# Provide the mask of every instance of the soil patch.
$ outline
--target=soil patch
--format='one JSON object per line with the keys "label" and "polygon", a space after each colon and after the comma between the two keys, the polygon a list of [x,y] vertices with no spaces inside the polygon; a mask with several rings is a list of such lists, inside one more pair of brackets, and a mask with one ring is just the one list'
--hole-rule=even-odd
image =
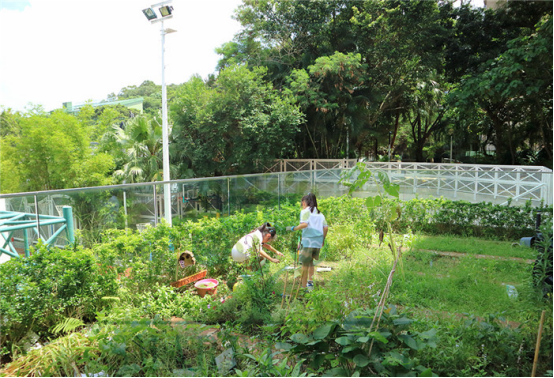
{"label": "soil patch", "polygon": [[[455,257],[461,257],[468,256],[477,258],[482,259],[489,259],[503,261],[515,261],[522,262],[528,264],[532,264],[536,261],[531,259],[526,259],[514,257],[506,257],[489,255],[477,254],[470,254],[457,252],[439,251],[431,250],[417,249],[417,251],[432,253],[438,255],[442,256]],[[404,253],[410,250],[407,248],[403,248]]]}

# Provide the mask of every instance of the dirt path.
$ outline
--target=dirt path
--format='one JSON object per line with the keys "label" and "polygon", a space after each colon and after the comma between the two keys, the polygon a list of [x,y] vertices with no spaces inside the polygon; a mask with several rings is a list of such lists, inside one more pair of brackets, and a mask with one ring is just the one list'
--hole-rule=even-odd
{"label": "dirt path", "polygon": [[[531,259],[526,259],[514,257],[505,257],[489,255],[477,254],[470,254],[457,252],[437,251],[433,250],[417,249],[417,251],[432,253],[437,255],[453,257],[458,257],[469,256],[482,259],[488,259],[504,261],[517,261],[529,264],[532,264],[536,261]],[[410,250],[407,248],[403,248],[404,253]]]}
{"label": "dirt path", "polygon": [[[532,264],[536,261],[533,259],[528,259],[513,257],[505,257],[492,255],[476,254],[472,254],[457,252],[443,251],[422,249],[416,248],[402,247],[402,252],[405,253],[411,250],[419,251],[424,252],[431,253],[442,256],[455,257],[461,257],[468,256],[477,258],[482,259],[487,259],[503,261],[516,261],[528,264]],[[377,245],[371,245],[371,247],[379,248]]]}

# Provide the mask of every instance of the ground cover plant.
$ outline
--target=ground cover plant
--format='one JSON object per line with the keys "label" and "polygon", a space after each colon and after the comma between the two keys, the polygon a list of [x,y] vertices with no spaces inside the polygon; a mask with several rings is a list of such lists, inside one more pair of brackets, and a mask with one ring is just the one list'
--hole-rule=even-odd
{"label": "ground cover plant", "polygon": [[[536,258],[535,250],[512,246],[517,242],[509,228],[497,226],[487,239],[466,236],[473,232],[433,236],[422,232],[434,221],[431,215],[423,222],[407,222],[402,218],[417,206],[419,215],[427,203],[419,200],[407,203],[383,199],[386,209],[359,198],[339,197],[319,201],[331,227],[319,266],[332,267],[331,271],[316,273],[315,290],[307,294],[294,285],[295,267],[297,239],[283,229],[298,220],[299,204],[283,202],[280,208],[261,208],[251,213],[239,212],[227,217],[201,219],[169,227],[163,224],[140,233],[130,230],[110,230],[102,235],[102,242],[87,250],[76,245],[72,250],[37,248],[28,259],[13,260],[0,266],[1,277],[9,277],[8,285],[1,286],[2,376],[100,374],[119,376],[167,376],[200,375],[204,376],[395,375],[404,374],[454,376],[529,375],[533,362],[540,311],[547,310],[537,372],[545,374],[552,370],[552,302],[532,282],[533,265],[524,261]],[[270,264],[235,286],[234,292],[225,283],[245,272],[231,262],[229,251],[238,238],[266,220],[277,225],[279,237],[274,246],[286,255],[281,264]],[[191,285],[176,289],[169,283],[204,269],[220,282],[216,296],[198,297]],[[551,209],[525,208],[507,211],[508,216],[528,219],[519,228],[533,234],[533,214],[541,210],[545,219],[551,218]],[[193,250],[198,264],[182,270],[176,261],[183,250]],[[385,303],[383,297],[393,265],[397,268]],[[507,258],[516,257],[524,260],[476,259],[478,254]],[[509,297],[506,284],[516,287],[518,297]],[[219,362],[227,350],[231,355],[225,368]],[[451,257],[429,250],[462,254]],[[371,323],[379,313],[379,327]],[[384,223],[391,227],[380,235]]]}

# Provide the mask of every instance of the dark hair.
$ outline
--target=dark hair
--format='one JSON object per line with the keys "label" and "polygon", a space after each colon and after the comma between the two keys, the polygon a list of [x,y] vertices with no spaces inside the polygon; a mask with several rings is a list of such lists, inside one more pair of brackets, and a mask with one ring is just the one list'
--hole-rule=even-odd
{"label": "dark hair", "polygon": [[310,207],[310,212],[313,212],[314,208],[316,208],[318,209],[318,213],[319,215],[320,211],[318,207],[317,202],[316,196],[312,193],[309,193],[302,198],[302,202],[305,202],[308,207]]}
{"label": "dark hair", "polygon": [[256,229],[258,230],[263,234],[261,235],[270,234],[272,238],[274,238],[276,234],[276,228],[272,226],[269,222],[266,222]]}

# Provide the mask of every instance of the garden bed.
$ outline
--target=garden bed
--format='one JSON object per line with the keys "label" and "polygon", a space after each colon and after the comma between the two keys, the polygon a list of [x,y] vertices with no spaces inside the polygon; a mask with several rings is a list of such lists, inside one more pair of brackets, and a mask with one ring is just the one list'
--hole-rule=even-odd
{"label": "garden bed", "polygon": [[[546,375],[552,368],[552,303],[533,287],[531,277],[533,250],[513,246],[514,240],[500,241],[454,236],[428,236],[410,232],[392,236],[402,242],[402,255],[394,274],[379,336],[363,321],[372,318],[394,263],[386,234],[380,248],[376,242],[379,234],[359,211],[344,219],[332,214],[328,218],[331,226],[320,266],[330,267],[332,271],[316,272],[313,292],[293,290],[292,272],[284,267],[294,265],[296,238],[282,230],[275,247],[286,254],[280,264],[266,264],[267,268],[242,284],[233,293],[225,284],[228,279],[244,273],[230,261],[228,251],[236,236],[249,231],[263,218],[281,225],[295,224],[298,212],[296,208],[201,221],[170,228],[162,224],[139,235],[114,230],[93,250],[76,249],[73,253],[42,248],[25,260],[10,262],[14,278],[2,300],[3,331],[4,363],[14,360],[8,371],[14,375],[30,374],[22,362],[33,357],[42,375],[74,375],[76,370],[84,374],[127,375],[173,375],[193,371],[197,375],[263,376],[340,373],[352,375],[358,367],[365,374],[366,360],[357,354],[369,355],[369,339],[374,340],[385,375],[410,373],[467,376],[499,374],[509,376],[529,375],[535,350],[536,335],[541,311],[546,310],[545,332],[539,358],[539,372]],[[206,268],[206,276],[220,281],[216,295],[199,298],[190,277],[196,272],[177,266],[177,250],[193,250],[199,266]],[[43,354],[58,352],[61,346],[76,353],[64,354],[49,365],[40,365],[40,361],[53,361],[23,348],[30,330],[36,334]],[[233,348],[235,365],[231,371],[220,373],[215,359],[229,348]],[[362,336],[353,336],[350,326],[361,318]],[[386,365],[387,357],[405,360],[405,365]],[[518,297],[509,297],[505,283],[516,286]],[[132,268],[132,279],[117,279],[119,274]],[[84,338],[87,352],[78,345]],[[187,282],[179,287],[171,286],[177,282]],[[287,280],[287,297],[282,297]],[[257,347],[250,348],[244,338]],[[116,272],[107,266],[119,266]]]}

